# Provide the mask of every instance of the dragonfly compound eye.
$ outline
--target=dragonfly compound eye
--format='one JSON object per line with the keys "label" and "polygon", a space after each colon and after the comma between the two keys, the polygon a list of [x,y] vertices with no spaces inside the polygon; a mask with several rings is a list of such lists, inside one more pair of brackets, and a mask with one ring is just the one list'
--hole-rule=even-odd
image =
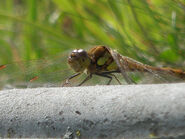
{"label": "dragonfly compound eye", "polygon": [[76,72],[83,72],[87,67],[87,65],[88,67],[90,63],[90,59],[86,51],[82,49],[75,49],[75,51],[74,49],[70,55],[69,55],[68,59],[68,63],[71,68]]}

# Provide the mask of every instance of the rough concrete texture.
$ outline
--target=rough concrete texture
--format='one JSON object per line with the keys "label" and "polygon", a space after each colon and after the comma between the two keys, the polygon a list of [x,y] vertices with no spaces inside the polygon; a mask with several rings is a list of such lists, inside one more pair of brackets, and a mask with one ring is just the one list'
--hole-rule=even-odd
{"label": "rough concrete texture", "polygon": [[27,89],[17,89],[2,91],[0,91],[0,137],[53,137],[57,138],[61,137],[66,138],[124,138],[124,139],[135,138],[178,137],[185,137],[185,84],[169,84],[147,85],[132,85],[102,86],[80,87],[47,88]]}

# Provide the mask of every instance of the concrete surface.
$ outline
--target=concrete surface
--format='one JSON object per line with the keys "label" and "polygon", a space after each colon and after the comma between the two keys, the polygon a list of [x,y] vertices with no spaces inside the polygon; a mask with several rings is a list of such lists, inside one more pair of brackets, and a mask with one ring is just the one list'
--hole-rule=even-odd
{"label": "concrete surface", "polygon": [[53,137],[57,138],[62,137],[67,139],[72,138],[122,138],[126,139],[143,138],[159,138],[177,137],[175,138],[185,137],[185,83],[179,84],[169,84],[147,85],[127,85],[105,86],[78,87],[48,88],[26,89],[17,89],[0,91],[0,137]]}

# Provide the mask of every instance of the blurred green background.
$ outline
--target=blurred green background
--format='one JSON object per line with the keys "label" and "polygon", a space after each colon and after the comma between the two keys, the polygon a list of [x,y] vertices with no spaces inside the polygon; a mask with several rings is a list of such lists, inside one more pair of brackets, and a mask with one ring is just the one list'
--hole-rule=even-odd
{"label": "blurred green background", "polygon": [[114,49],[117,49],[123,55],[128,56],[146,64],[161,66],[161,65],[184,69],[185,65],[185,0],[103,0],[0,0],[0,65],[17,61],[36,59],[41,59],[47,57],[52,57],[60,53],[66,53],[75,48],[81,48],[88,49],[96,45],[106,45]]}

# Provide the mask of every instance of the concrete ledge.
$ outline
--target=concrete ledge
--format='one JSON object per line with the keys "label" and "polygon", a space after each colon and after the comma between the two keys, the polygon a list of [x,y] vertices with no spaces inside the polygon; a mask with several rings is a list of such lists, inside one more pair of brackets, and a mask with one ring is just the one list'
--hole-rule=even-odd
{"label": "concrete ledge", "polygon": [[52,88],[23,89],[19,89],[0,91],[0,137],[49,137],[80,138],[116,138],[140,138],[171,137],[185,137],[185,84],[181,83],[182,84],[169,84],[147,85],[96,86],[86,87],[74,87]]}

